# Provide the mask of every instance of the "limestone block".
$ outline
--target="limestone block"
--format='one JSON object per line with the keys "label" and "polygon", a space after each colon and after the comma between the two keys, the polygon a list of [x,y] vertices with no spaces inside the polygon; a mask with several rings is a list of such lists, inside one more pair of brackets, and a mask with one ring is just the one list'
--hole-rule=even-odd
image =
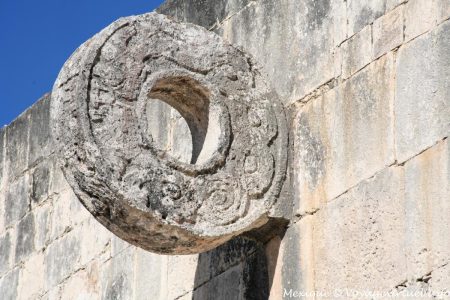
{"label": "limestone block", "polygon": [[25,215],[29,209],[29,176],[25,174],[17,179],[17,181],[8,184],[4,201],[4,220],[5,228],[15,223],[25,216]]}
{"label": "limestone block", "polygon": [[38,205],[41,201],[45,200],[48,196],[49,189],[50,173],[49,163],[46,161],[41,163],[32,171],[31,180],[31,184],[30,197],[33,205]]}
{"label": "limestone block", "polygon": [[238,264],[257,251],[258,247],[258,243],[254,241],[245,238],[237,237],[211,251],[199,254],[197,265],[197,272],[195,280],[196,287],[206,282],[224,272],[228,269]]}
{"label": "limestone block", "polygon": [[278,262],[276,266],[280,274],[278,283],[274,282],[270,293],[271,299],[282,299],[285,291],[291,289],[295,291],[314,292],[314,278],[313,228],[315,216],[306,216],[299,221],[288,228],[280,245]]}
{"label": "limestone block", "polygon": [[431,29],[435,26],[435,21],[437,17],[438,13],[438,9],[436,0],[411,0],[406,3],[404,11],[405,25],[405,41],[408,41],[427,31]]}
{"label": "limestone block", "polygon": [[57,286],[57,287],[51,289],[44,294],[41,298],[41,300],[60,300],[61,298],[61,286]]}
{"label": "limestone block", "polygon": [[0,276],[1,276],[9,270],[10,270],[12,261],[12,250],[13,248],[12,243],[12,239],[10,231],[9,231],[5,233],[0,237],[0,254],[1,252],[0,259]]}
{"label": "limestone block", "polygon": [[408,279],[416,279],[422,277],[436,268],[450,261],[450,222],[448,218],[450,214],[450,144],[447,140],[442,142],[409,161],[405,165],[405,201],[407,216],[406,225],[408,229],[405,233],[406,246],[405,251],[408,264]]}
{"label": "limestone block", "polygon": [[[241,238],[236,238],[221,246],[207,253],[203,253],[199,255],[196,271],[195,284],[194,299],[211,299],[211,297],[219,299],[267,299],[269,292],[269,282],[266,257],[263,245],[253,241],[247,241]],[[230,256],[225,255],[230,252]]]}
{"label": "limestone block", "polygon": [[432,275],[429,282],[430,282],[430,289],[435,295],[436,299],[442,300],[444,299],[448,299],[449,296],[450,298],[450,264],[447,264],[443,266],[434,270],[433,271],[431,275]]}
{"label": "limestone block", "polygon": [[373,23],[373,21],[380,17],[385,13],[386,7],[386,0],[358,1],[360,0],[348,0],[347,3],[348,27],[348,35],[349,37],[358,32],[367,25]]}
{"label": "limestone block", "polygon": [[5,127],[1,127],[0,130],[0,190],[3,190],[3,182],[5,167],[4,157],[5,155],[4,154],[6,146],[5,143],[5,131],[6,133]]}
{"label": "limestone block", "polygon": [[237,13],[250,3],[253,1],[251,0],[201,0],[197,1],[175,0],[170,0],[164,2],[157,10],[158,13],[168,15],[181,22],[187,22],[196,24],[204,27],[208,29],[221,22],[225,19]]}
{"label": "limestone block", "polygon": [[123,252],[109,260],[100,267],[101,299],[132,299],[133,295],[134,277],[133,272],[134,266],[133,262],[134,258],[134,248],[128,248]]}
{"label": "limestone block", "polygon": [[239,264],[226,271],[205,284],[201,286],[193,292],[193,299],[203,300],[212,299],[222,300],[231,299],[243,300],[244,299],[243,290],[241,286],[241,281],[243,270],[243,265]]}
{"label": "limestone block", "polygon": [[35,234],[34,241],[36,252],[46,247],[46,245],[50,242],[51,224],[52,219],[51,218],[52,206],[49,202],[41,206],[35,208],[32,212],[34,214],[35,224]]}
{"label": "limestone block", "polygon": [[386,3],[386,10],[387,12],[397,7],[401,4],[407,2],[407,0],[387,0]]}
{"label": "limestone block", "polygon": [[29,111],[23,113],[10,124],[6,129],[6,141],[5,166],[7,166],[8,170],[7,172],[10,182],[14,181],[23,171],[27,169],[28,165],[28,157],[29,121]]}
{"label": "limestone block", "polygon": [[345,289],[387,291],[403,282],[406,271],[405,251],[402,242],[406,228],[405,215],[402,191],[404,190],[402,168],[387,168],[370,179],[363,182],[338,198],[316,213],[313,234],[314,252],[315,289],[319,291],[327,291],[332,292],[336,289]]}
{"label": "limestone block", "polygon": [[[167,287],[168,285],[167,299],[176,299],[183,295],[193,291],[196,285],[196,275],[197,271],[198,255],[185,255],[181,256],[172,256],[168,257],[167,276]],[[181,269],[184,272],[180,272]]]}
{"label": "limestone block", "polygon": [[372,37],[372,30],[371,25],[369,25],[352,37],[344,42],[341,47],[343,55],[342,60],[342,75],[345,79],[349,77],[362,68],[367,65],[372,61],[373,54]]}
{"label": "limestone block", "polygon": [[23,266],[20,270],[18,288],[18,299],[38,299],[38,296],[42,294],[46,291],[45,270],[44,259],[45,255],[41,252],[36,252],[26,261]]}
{"label": "limestone block", "polygon": [[[134,290],[135,294],[135,299],[150,299],[159,300],[170,299],[167,295],[172,288],[176,288],[176,286],[168,285],[168,263],[169,257],[167,256],[155,254],[148,252],[139,248],[135,248],[135,269],[134,273],[135,279],[135,286]],[[186,270],[181,265],[177,272],[181,276],[185,271],[189,272],[191,270]]]}
{"label": "limestone block", "polygon": [[392,112],[394,88],[393,58],[390,54],[374,62],[341,85],[326,93],[321,97],[312,101],[297,111],[293,126],[294,152],[293,167],[295,179],[296,205],[296,211],[301,214],[314,211],[327,201],[333,199],[361,181],[394,162],[393,137],[393,123]]}
{"label": "limestone block", "polygon": [[40,99],[31,107],[29,111],[30,119],[30,125],[29,132],[30,136],[29,141],[29,155],[28,164],[31,166],[39,159],[48,157],[49,153],[52,151],[50,143],[50,110],[51,94],[46,94]]}
{"label": "limestone block", "polygon": [[15,231],[16,235],[15,252],[15,262],[16,264],[25,259],[32,253],[34,252],[35,246],[34,242],[35,234],[35,223],[34,214],[29,213],[19,222],[17,226]]}
{"label": "limestone block", "polygon": [[83,237],[80,252],[80,264],[85,265],[92,260],[97,257],[104,252],[109,252],[105,255],[110,258],[110,244],[112,236],[112,233],[110,232],[92,217],[87,218],[87,219],[74,229],[75,234],[77,234]]}
{"label": "limestone block", "polygon": [[113,257],[117,255],[129,247],[134,247],[132,245],[116,236],[117,235],[112,235],[111,246],[111,256]]}
{"label": "limestone block", "polygon": [[403,10],[404,6],[399,6],[399,7],[391,11],[385,15],[378,19],[373,23],[373,43],[374,59],[393,49],[402,44],[403,40]]}
{"label": "limestone block", "polygon": [[435,0],[436,2],[437,12],[437,16],[436,21],[438,24],[445,20],[447,20],[450,16],[450,2],[447,0]]}
{"label": "limestone block", "polygon": [[73,231],[71,231],[49,245],[45,252],[45,258],[44,262],[46,270],[45,269],[46,282],[48,289],[51,289],[60,283],[64,279],[80,267],[79,263],[81,252],[81,248],[83,241],[83,236],[77,233],[75,235]]}
{"label": "limestone block", "polygon": [[49,160],[51,164],[50,169],[50,177],[49,190],[49,194],[58,194],[64,191],[71,189],[71,188],[66,179],[65,178],[60,166],[59,165],[55,156],[50,156]]}
{"label": "limestone block", "polygon": [[420,37],[401,48],[398,53],[397,64],[395,111],[396,124],[395,131],[397,161],[403,162],[431,146],[450,134],[450,89],[448,83],[450,79],[450,33],[450,22],[447,21],[429,33]]}
{"label": "limestone block", "polygon": [[53,201],[53,205],[50,224],[50,239],[54,240],[66,232],[81,224],[85,220],[91,218],[91,216],[78,200],[72,190],[66,190],[58,195]]}
{"label": "limestone block", "polygon": [[[93,262],[86,266],[86,268],[81,270],[74,274],[65,282],[61,288],[60,299],[76,299],[85,300],[92,299],[101,299],[100,278],[99,266],[97,262],[93,260]],[[137,299],[145,299],[145,298],[134,298]],[[121,299],[119,298],[110,298],[113,299]],[[149,299],[153,298],[146,298]]]}
{"label": "limestone block", "polygon": [[[184,254],[206,251],[244,232],[258,228],[269,221],[271,208],[277,199],[285,178],[287,154],[287,134],[284,114],[281,105],[250,56],[226,43],[213,33],[195,25],[175,23],[162,15],[151,13],[118,20],[80,47],[65,64],[54,86],[51,105],[52,129],[60,162],[66,178],[77,196],[88,210],[106,227],[131,244],[159,253]],[[192,157],[189,163],[183,162],[159,147],[151,133],[147,116],[148,103],[155,99],[165,102],[179,111],[188,124],[192,137]]]}
{"label": "limestone block", "polygon": [[217,32],[230,42],[240,46],[246,51],[254,55],[263,65],[263,69],[268,75],[272,85],[285,103],[291,103],[303,98],[321,85],[327,82],[335,76],[335,65],[339,57],[337,53],[337,47],[346,37],[345,26],[346,22],[345,13],[345,2],[340,0],[315,1],[279,0],[265,0],[257,2],[224,22]]}
{"label": "limestone block", "polygon": [[15,300],[17,299],[18,291],[19,269],[15,268],[7,274],[0,278],[0,290],[2,293],[1,295],[2,299],[7,300]]}

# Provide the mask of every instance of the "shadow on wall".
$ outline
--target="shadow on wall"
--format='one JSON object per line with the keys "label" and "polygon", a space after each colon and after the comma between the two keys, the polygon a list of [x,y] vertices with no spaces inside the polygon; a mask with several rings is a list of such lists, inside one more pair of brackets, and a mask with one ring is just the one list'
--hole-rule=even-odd
{"label": "shadow on wall", "polygon": [[[227,243],[211,251],[200,254],[197,266],[195,278],[195,289],[193,293],[192,299],[199,300],[214,299],[218,300],[243,299],[248,299],[261,300],[268,299],[272,284],[277,261],[280,243],[278,242],[276,247],[270,247],[270,251],[266,250],[266,244],[246,237],[236,237]],[[282,241],[283,232],[280,236],[274,238],[274,240]]]}

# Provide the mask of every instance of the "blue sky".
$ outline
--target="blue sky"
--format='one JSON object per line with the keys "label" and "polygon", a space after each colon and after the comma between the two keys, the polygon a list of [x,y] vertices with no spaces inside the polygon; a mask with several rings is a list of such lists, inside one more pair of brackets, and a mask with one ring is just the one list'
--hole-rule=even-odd
{"label": "blue sky", "polygon": [[144,13],[153,10],[161,4],[164,0],[4,0],[0,0],[0,127],[11,122],[22,112],[36,101],[45,93],[50,91],[59,71],[66,60],[78,46],[119,17]]}

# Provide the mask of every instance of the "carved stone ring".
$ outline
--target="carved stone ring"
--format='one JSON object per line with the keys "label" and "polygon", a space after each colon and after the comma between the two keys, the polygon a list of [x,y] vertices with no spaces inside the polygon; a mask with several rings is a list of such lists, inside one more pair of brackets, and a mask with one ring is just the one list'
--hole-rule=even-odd
{"label": "carved stone ring", "polygon": [[[115,234],[132,244],[153,252],[168,254],[199,253],[213,248],[239,234],[264,225],[279,195],[286,174],[287,142],[285,118],[277,95],[271,91],[254,60],[244,52],[228,44],[215,34],[195,25],[177,23],[155,13],[151,13],[118,20],[79,47],[64,65],[53,88],[51,112],[54,138],[60,162],[67,180],[79,199],[95,218]],[[159,148],[151,134],[148,120],[150,99],[163,101],[177,110],[186,121],[192,136],[192,158],[189,164],[180,160]]]}

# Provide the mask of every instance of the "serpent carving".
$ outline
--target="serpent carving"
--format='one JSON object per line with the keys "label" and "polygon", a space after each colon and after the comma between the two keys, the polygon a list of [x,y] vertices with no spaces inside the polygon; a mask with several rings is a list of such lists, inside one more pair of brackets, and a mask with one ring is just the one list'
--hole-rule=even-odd
{"label": "serpent carving", "polygon": [[[51,113],[53,134],[60,163],[67,180],[79,199],[97,220],[122,239],[149,251],[167,254],[181,254],[198,253],[214,248],[236,235],[263,225],[267,222],[270,209],[277,200],[286,174],[287,142],[285,118],[277,95],[271,91],[253,58],[224,41],[215,34],[195,25],[178,23],[155,13],[119,19],[79,47],[64,65],[53,87]],[[159,99],[177,109],[186,121],[193,138],[193,155],[190,163],[182,162],[158,147],[150,133],[147,108],[149,99]]]}

